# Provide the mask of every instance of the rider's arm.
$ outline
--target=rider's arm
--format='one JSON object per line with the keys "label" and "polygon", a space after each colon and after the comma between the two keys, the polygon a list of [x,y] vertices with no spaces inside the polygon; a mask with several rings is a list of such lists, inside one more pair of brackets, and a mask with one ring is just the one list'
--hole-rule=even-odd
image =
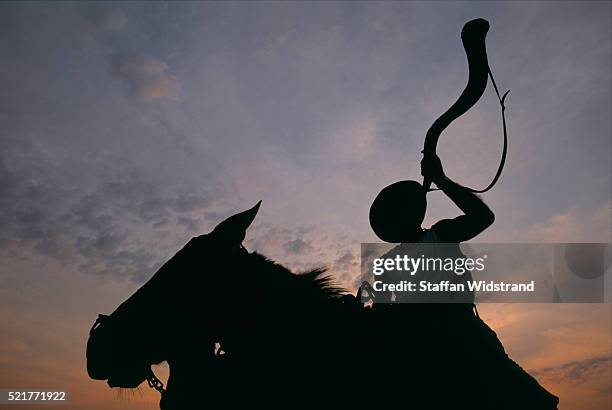
{"label": "rider's arm", "polygon": [[437,156],[433,156],[424,158],[421,164],[422,174],[436,184],[465,214],[455,218],[442,220],[436,223],[432,228],[443,242],[456,243],[466,241],[473,238],[490,226],[494,221],[494,214],[484,202],[475,194],[466,188],[454,182],[445,176],[440,160]]}

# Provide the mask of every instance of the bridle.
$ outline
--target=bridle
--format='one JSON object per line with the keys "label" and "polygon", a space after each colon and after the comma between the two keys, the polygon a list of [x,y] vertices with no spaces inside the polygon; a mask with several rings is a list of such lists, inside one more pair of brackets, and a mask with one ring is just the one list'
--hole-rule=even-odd
{"label": "bridle", "polygon": [[[151,368],[149,368],[149,374],[146,379],[148,386],[153,389],[160,393],[162,399],[166,396],[167,392],[162,381],[156,376]],[[102,324],[106,323],[110,319],[110,315],[99,314],[97,318],[91,328],[89,334],[91,338],[94,333]]]}
{"label": "bridle", "polygon": [[157,378],[152,369],[150,369],[150,374],[146,379],[149,387],[159,392],[162,398],[164,398],[167,393],[167,392],[162,381],[158,378]]}
{"label": "bridle", "polygon": [[[161,403],[168,402],[168,393],[163,382],[154,374],[153,370],[149,367],[148,374],[146,378],[147,384],[150,388],[155,390],[161,395]],[[89,333],[90,338],[94,335],[97,330],[105,323],[111,320],[111,315],[99,314],[92,326]],[[161,321],[158,308],[153,307],[147,312],[147,316],[152,317],[156,321]],[[240,252],[249,253],[247,249],[240,243],[239,250]],[[221,348],[220,350],[215,352],[215,356],[222,356],[223,354]],[[164,406],[160,404],[161,408]]]}

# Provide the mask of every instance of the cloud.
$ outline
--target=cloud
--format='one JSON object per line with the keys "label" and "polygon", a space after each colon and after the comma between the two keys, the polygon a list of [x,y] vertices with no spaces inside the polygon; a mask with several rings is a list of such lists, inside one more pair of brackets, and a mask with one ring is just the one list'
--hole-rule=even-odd
{"label": "cloud", "polygon": [[509,356],[535,377],[547,389],[561,398],[561,408],[569,408],[579,410],[610,409],[610,381],[611,373],[610,349],[611,313],[608,304],[575,304],[563,303],[561,304],[478,304],[478,311],[487,324],[495,331],[502,342]]}
{"label": "cloud", "polygon": [[353,252],[349,249],[340,255],[334,262],[334,267],[339,270],[351,270],[356,268],[359,266],[359,262]]}
{"label": "cloud", "polygon": [[[0,156],[0,238],[5,256],[40,254],[64,262],[66,266],[79,267],[81,271],[94,274],[109,275],[141,282],[153,272],[164,258],[182,246],[187,239],[186,235],[200,234],[199,225],[206,217],[207,210],[214,211],[214,201],[209,194],[179,187],[167,188],[157,186],[146,176],[120,170],[112,171],[116,166],[108,163],[109,169],[100,169],[98,175],[99,183],[90,187],[70,188],[49,173],[23,162],[9,162],[6,157]],[[45,164],[49,161],[46,153],[31,153],[30,161],[35,164]],[[169,226],[170,232],[164,231],[172,220],[183,229],[176,229],[174,225]]]}
{"label": "cloud", "polygon": [[611,240],[612,230],[611,222],[612,208],[612,203],[609,203],[592,212],[581,212],[576,209],[571,209],[567,211],[555,214],[543,223],[535,224],[524,228],[516,229],[510,232],[509,237],[513,239],[519,239],[524,241],[539,242],[602,242],[606,243]]}
{"label": "cloud", "polygon": [[577,361],[567,362],[557,366],[543,368],[532,372],[535,377],[540,377],[558,382],[563,382],[584,383],[599,375],[609,372],[612,360],[611,355],[604,355]]}
{"label": "cloud", "polygon": [[284,243],[283,246],[284,250],[288,253],[295,254],[302,252],[307,252],[313,249],[309,242],[304,241],[302,238],[296,238]]}
{"label": "cloud", "polygon": [[179,96],[181,89],[181,84],[176,76],[168,72],[168,65],[164,62],[153,58],[139,57],[115,57],[112,62],[112,70],[113,74],[125,82],[128,86],[130,91],[130,95],[138,99],[148,101],[166,98],[175,99]]}

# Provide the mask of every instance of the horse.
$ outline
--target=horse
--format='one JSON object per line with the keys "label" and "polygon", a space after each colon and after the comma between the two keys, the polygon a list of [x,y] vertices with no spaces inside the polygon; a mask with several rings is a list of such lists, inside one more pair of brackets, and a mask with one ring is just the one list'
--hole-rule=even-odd
{"label": "horse", "polygon": [[[87,371],[92,379],[106,381],[111,388],[134,388],[145,382],[161,393],[160,408],[164,410],[209,409],[300,409],[323,408],[346,409],[364,406],[377,408],[442,409],[455,408],[556,410],[558,399],[543,388],[506,355],[494,332],[465,304],[430,305],[378,304],[368,306],[342,288],[321,268],[298,274],[254,251],[250,252],[241,244],[260,207],[261,201],[252,208],[233,215],[218,224],[210,233],[194,237],[109,316],[100,315],[91,329],[87,343]],[[170,372],[166,387],[152,372],[151,365],[168,362]]]}

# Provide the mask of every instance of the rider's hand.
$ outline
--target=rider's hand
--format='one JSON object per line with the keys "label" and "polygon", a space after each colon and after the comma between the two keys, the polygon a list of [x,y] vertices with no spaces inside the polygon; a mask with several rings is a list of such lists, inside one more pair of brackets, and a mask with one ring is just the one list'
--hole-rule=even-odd
{"label": "rider's hand", "polygon": [[421,161],[421,175],[425,178],[430,180],[435,183],[446,177],[444,173],[443,168],[439,157],[435,154],[432,155],[425,155]]}

